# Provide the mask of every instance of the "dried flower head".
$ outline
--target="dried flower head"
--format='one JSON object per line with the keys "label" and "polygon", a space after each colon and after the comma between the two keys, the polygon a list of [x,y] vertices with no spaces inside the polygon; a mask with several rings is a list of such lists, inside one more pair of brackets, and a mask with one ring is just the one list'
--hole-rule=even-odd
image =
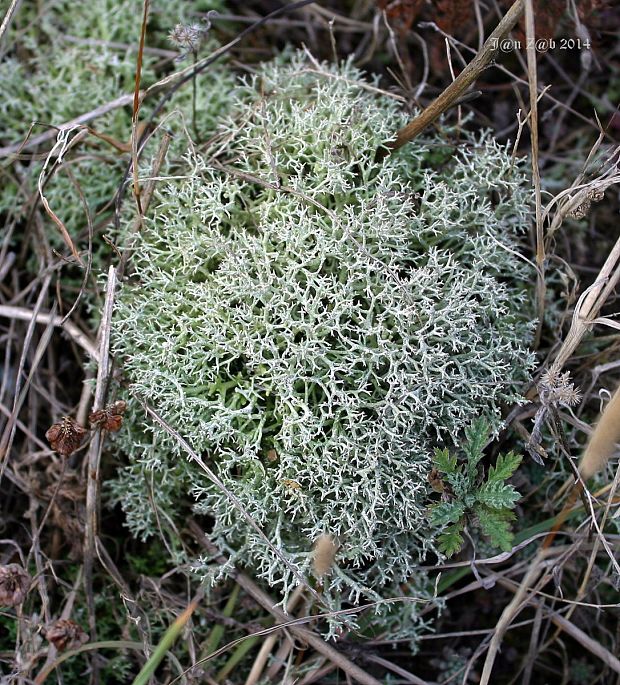
{"label": "dried flower head", "polygon": [[12,607],[21,603],[24,599],[28,591],[31,581],[31,577],[23,567],[18,564],[11,564],[4,566],[0,566],[0,606],[5,606]]}
{"label": "dried flower head", "polygon": [[596,188],[593,188],[588,191],[585,199],[576,207],[571,210],[568,214],[568,216],[576,220],[580,220],[586,217],[590,211],[592,202],[600,202],[604,197],[604,191]]}
{"label": "dried flower head", "polygon": [[570,211],[568,215],[573,219],[580,220],[586,217],[590,209],[591,205],[590,200],[586,199],[586,200]]}
{"label": "dried flower head", "polygon": [[60,651],[64,651],[68,649],[76,649],[87,642],[90,639],[81,626],[72,620],[68,619],[59,619],[45,630],[45,637],[51,643]]}
{"label": "dried flower head", "polygon": [[581,401],[581,395],[570,380],[570,372],[561,373],[553,369],[550,369],[544,373],[539,382],[538,387],[541,403],[545,406],[561,406],[570,407],[575,406]]}
{"label": "dried flower head", "polygon": [[319,537],[315,543],[314,548],[313,565],[315,574],[319,578],[323,576],[329,571],[333,564],[338,547],[333,537],[328,534],[324,534]]}
{"label": "dried flower head", "polygon": [[46,433],[46,438],[50,444],[53,450],[62,456],[68,457],[79,448],[87,433],[86,429],[75,421],[72,417],[64,416],[61,421],[52,425]]}
{"label": "dried flower head", "polygon": [[555,410],[560,406],[569,407],[577,405],[581,399],[581,394],[569,380],[570,376],[569,372],[562,373],[551,367],[542,376],[537,386],[540,400],[540,405],[537,411],[527,447],[530,454],[537,463],[544,465],[543,457],[547,455],[541,444],[543,427],[550,411]]}
{"label": "dried flower head", "polygon": [[169,39],[172,44],[184,51],[183,57],[190,53],[196,53],[199,48],[205,32],[204,28],[197,24],[186,25],[178,23],[169,35]]}
{"label": "dried flower head", "polygon": [[91,428],[97,427],[110,432],[117,432],[121,428],[123,420],[123,415],[127,407],[127,403],[122,400],[118,400],[102,409],[97,411],[91,412],[88,417]]}

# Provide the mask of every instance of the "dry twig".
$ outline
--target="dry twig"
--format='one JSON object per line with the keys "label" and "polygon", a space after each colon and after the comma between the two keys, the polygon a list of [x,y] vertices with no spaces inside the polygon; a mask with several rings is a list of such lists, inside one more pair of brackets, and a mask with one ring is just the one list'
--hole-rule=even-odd
{"label": "dry twig", "polygon": [[[101,431],[95,431],[90,445],[88,455],[87,487],[86,500],[86,524],[84,548],[84,577],[87,603],[89,610],[89,623],[92,641],[96,640],[95,604],[92,587],[93,583],[93,569],[96,550],[96,542],[98,535],[100,463],[101,453],[104,435]],[[101,410],[104,406],[109,376],[110,364],[109,351],[111,327],[116,280],[116,274],[115,267],[111,266],[108,273],[106,288],[106,294],[99,332],[99,362],[94,399],[93,410]]]}
{"label": "dry twig", "polygon": [[523,11],[524,5],[524,0],[516,0],[484,44],[482,49],[447,88],[419,115],[403,128],[397,132],[395,140],[387,144],[393,150],[398,149],[415,138],[423,130],[454,104],[464,93],[469,86],[473,84],[494,58],[498,51],[500,40],[505,37],[516,24]]}
{"label": "dry twig", "polygon": [[29,309],[15,306],[5,305],[0,305],[0,317],[25,321],[29,321],[33,320],[39,324],[49,325],[62,328],[65,333],[79,346],[86,352],[92,360],[98,361],[99,357],[99,353],[96,346],[87,335],[75,324],[68,320],[64,322],[64,317],[57,315],[52,312],[40,312],[36,313]]}
{"label": "dry twig", "polygon": [[[328,644],[319,636],[309,629],[296,625],[289,625],[289,630],[304,642],[329,659],[351,677],[363,685],[381,685],[379,681],[355,664],[350,661],[336,649]],[[290,617],[281,609],[277,608],[274,601],[246,575],[238,571],[234,571],[232,575],[240,586],[260,605],[275,617],[278,622],[285,623],[290,622]],[[228,564],[228,562],[207,538],[196,522],[190,522],[190,530],[199,544],[217,557],[216,561],[220,564]]]}

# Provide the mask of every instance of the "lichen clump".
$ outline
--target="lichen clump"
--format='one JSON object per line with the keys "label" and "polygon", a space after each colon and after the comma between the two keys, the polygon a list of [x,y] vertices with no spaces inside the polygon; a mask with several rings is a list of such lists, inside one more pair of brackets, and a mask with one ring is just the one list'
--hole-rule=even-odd
{"label": "lichen clump", "polygon": [[[116,347],[133,394],[146,399],[199,453],[299,573],[312,577],[313,544],[326,533],[338,543],[334,564],[321,582],[325,601],[336,609],[344,601],[402,595],[405,581],[422,588],[417,566],[435,546],[436,534],[429,523],[427,478],[435,445],[453,443],[475,416],[484,415],[497,428],[500,403],[513,400],[531,361],[527,348],[530,327],[523,284],[529,273],[517,253],[517,236],[530,219],[524,172],[503,148],[487,135],[464,135],[454,144],[448,132],[432,134],[379,161],[374,154],[407,121],[396,99],[380,92],[349,64],[337,68],[295,58],[268,64],[233,93],[234,109],[221,122],[219,143],[201,155],[188,155],[182,175],[161,185],[133,257],[134,274],[120,292],[115,319]],[[157,530],[152,503],[173,516],[179,492],[191,490],[197,510],[214,518],[213,539],[231,558],[286,594],[298,581],[220,491],[196,466],[187,463],[182,446],[160,428],[134,419],[118,440],[132,462],[115,486],[134,532],[147,535]],[[140,405],[130,399],[134,416]]]}
{"label": "lichen clump", "polygon": [[[142,2],[121,3],[111,0],[95,0],[77,4],[68,0],[57,0],[42,7],[35,3],[25,3],[10,25],[6,43],[10,48],[8,56],[0,58],[0,82],[3,88],[0,103],[0,146],[16,146],[24,141],[33,123],[32,137],[45,132],[51,126],[62,127],[75,118],[115,102],[121,95],[131,95],[135,85],[136,60],[142,10]],[[128,156],[101,138],[89,135],[79,149],[80,154],[69,154],[45,186],[45,194],[52,208],[62,220],[81,250],[87,247],[84,199],[95,220],[97,213],[108,210],[121,183]],[[200,0],[190,3],[179,0],[154,0],[150,5],[146,50],[141,70],[141,86],[144,90],[171,69],[172,57],[165,59],[151,51],[173,48],[165,36],[190,12],[205,12],[221,5],[217,0]],[[226,91],[231,84],[226,70],[214,70],[203,77],[197,103],[203,113],[199,131],[206,137],[212,133],[212,111],[227,101]],[[36,182],[42,163],[31,164],[27,178],[7,182],[6,174],[0,185],[0,210],[26,216],[28,210],[23,198],[36,191]],[[131,133],[131,104],[130,100],[124,107],[111,107],[107,113],[87,122],[90,127],[120,145],[128,143]],[[172,112],[176,106],[191,110],[191,92],[186,88],[165,111]],[[54,248],[62,249],[65,245],[50,221],[49,238]],[[168,127],[180,132],[183,128],[178,116],[166,121]],[[157,102],[151,100],[143,104],[143,118]]]}

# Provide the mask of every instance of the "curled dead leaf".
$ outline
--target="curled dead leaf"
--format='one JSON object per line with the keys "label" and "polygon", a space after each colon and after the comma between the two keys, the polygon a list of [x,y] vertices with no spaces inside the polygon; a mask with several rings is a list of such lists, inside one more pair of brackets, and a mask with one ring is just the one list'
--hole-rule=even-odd
{"label": "curled dead leaf", "polygon": [[432,489],[437,492],[441,493],[445,491],[445,486],[438,470],[436,467],[433,467],[429,473],[427,479]]}

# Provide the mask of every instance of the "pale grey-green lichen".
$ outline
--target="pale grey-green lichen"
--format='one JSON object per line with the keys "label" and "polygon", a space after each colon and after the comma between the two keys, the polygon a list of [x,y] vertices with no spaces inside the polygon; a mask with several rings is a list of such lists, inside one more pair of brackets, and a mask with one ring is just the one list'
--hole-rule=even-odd
{"label": "pale grey-green lichen", "polygon": [[[143,5],[142,0],[120,3],[116,0],[92,0],[84,3],[56,0],[41,7],[34,3],[26,3],[15,16],[5,40],[6,54],[0,55],[0,82],[3,88],[0,103],[0,146],[18,145],[24,141],[31,125],[36,122],[31,135],[39,135],[51,126],[57,127],[133,92]],[[51,206],[66,226],[80,251],[87,248],[87,217],[77,184],[97,225],[97,213],[110,211],[129,159],[111,145],[93,136],[88,136],[78,149],[74,149],[45,186],[45,194]],[[222,6],[218,0],[199,0],[190,4],[180,0],[154,0],[150,5],[146,50],[141,76],[141,88],[145,89],[174,66],[171,58],[149,52],[150,48],[173,48],[166,37],[178,22],[197,18],[199,14]],[[205,137],[212,135],[215,113],[226,104],[232,80],[226,70],[215,69],[201,75],[197,92],[197,108],[201,115],[199,133]],[[11,169],[3,174],[0,186],[0,211],[25,217],[30,209],[29,196],[37,193],[35,185],[43,163],[33,161],[29,168],[19,171],[20,182],[10,180]],[[132,106],[130,102],[90,121],[88,126],[122,144],[128,144],[131,133]],[[175,140],[185,146],[183,128],[191,118],[191,88],[184,88],[163,112],[185,111],[185,123],[179,115],[166,120],[166,128],[177,134]],[[62,239],[50,218],[48,236],[53,247],[64,250]],[[157,100],[152,98],[142,104],[141,121],[146,118]],[[109,256],[112,250],[98,237],[94,248]],[[212,43],[203,48],[208,53]]]}
{"label": "pale grey-green lichen", "polygon": [[[406,120],[396,100],[375,91],[351,65],[319,67],[299,54],[289,62],[268,64],[233,94],[236,106],[219,128],[225,137],[216,156],[189,154],[182,175],[161,184],[133,257],[134,275],[120,291],[114,321],[115,349],[132,392],[146,399],[205,459],[289,562],[311,578],[312,544],[325,531],[339,540],[336,564],[321,588],[328,606],[424,591],[425,579],[417,567],[434,548],[437,532],[429,523],[427,481],[434,446],[453,443],[475,416],[484,415],[498,428],[501,402],[514,402],[529,367],[530,308],[523,284],[532,275],[518,253],[518,236],[530,221],[530,202],[524,170],[488,135],[464,135],[454,144],[448,134],[427,135],[379,162],[374,154]],[[127,430],[115,442],[132,460],[114,486],[133,533],[146,536],[158,530],[153,505],[172,518],[181,496],[191,491],[197,510],[214,517],[213,539],[231,558],[286,595],[298,582],[227,499],[186,456],[176,441],[141,417],[139,403],[131,401]],[[394,633],[411,634],[417,607],[410,605],[383,622]]]}

